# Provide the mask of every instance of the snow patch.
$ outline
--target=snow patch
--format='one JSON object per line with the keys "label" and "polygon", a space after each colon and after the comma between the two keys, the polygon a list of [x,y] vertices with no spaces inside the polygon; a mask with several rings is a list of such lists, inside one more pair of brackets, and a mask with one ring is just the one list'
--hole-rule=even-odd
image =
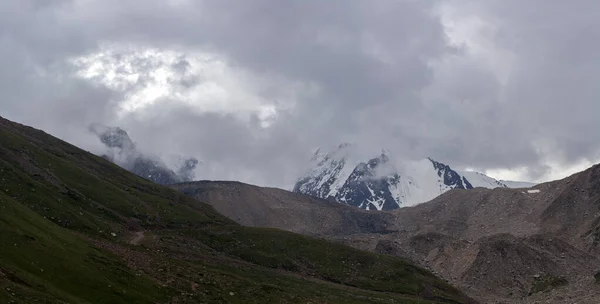
{"label": "snow patch", "polygon": [[[384,202],[385,204],[385,199],[381,198],[379,198],[374,200],[370,200],[367,202],[371,205],[375,206],[375,207],[378,211],[382,211],[383,210]],[[367,210],[369,210],[368,208]]]}
{"label": "snow patch", "polygon": [[527,190],[527,193],[532,194],[539,193],[542,191],[538,189],[533,189],[531,190]]}

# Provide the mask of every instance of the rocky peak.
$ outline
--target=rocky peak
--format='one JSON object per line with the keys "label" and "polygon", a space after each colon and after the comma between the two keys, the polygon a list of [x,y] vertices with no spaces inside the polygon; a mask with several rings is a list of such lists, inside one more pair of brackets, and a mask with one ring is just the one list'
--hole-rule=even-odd
{"label": "rocky peak", "polygon": [[126,131],[118,127],[111,127],[96,123],[89,126],[89,130],[98,137],[101,142],[107,147],[107,151],[101,156],[106,159],[113,162],[137,175],[159,184],[171,184],[190,181],[194,180],[194,171],[198,163],[197,158],[186,158],[182,160],[177,168],[171,169],[167,166],[163,160],[156,156],[139,151],[135,144]]}
{"label": "rocky peak", "polygon": [[432,163],[435,170],[436,170],[439,177],[443,178],[443,183],[448,186],[452,187],[456,189],[473,189],[473,187],[469,181],[458,173],[450,168],[449,166],[437,161],[433,160],[431,157],[426,158]]}
{"label": "rocky peak", "polygon": [[475,178],[477,185],[491,188],[498,187],[506,187],[506,185],[492,178],[482,174],[462,173],[454,170],[450,166],[431,158],[427,158],[420,161],[408,161],[401,163],[396,162],[388,151],[384,150],[376,157],[365,159],[358,157],[353,145],[343,143],[327,154],[320,149],[316,151],[312,159],[313,166],[306,175],[298,179],[293,191],[318,197],[332,200],[370,210],[386,210],[415,205],[429,200],[451,189],[474,189],[473,183],[465,175]]}

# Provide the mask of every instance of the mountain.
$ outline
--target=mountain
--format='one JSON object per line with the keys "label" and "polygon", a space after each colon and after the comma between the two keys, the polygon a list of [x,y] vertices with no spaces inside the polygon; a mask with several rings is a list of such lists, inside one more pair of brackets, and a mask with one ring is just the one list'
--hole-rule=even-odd
{"label": "mountain", "polygon": [[189,158],[181,160],[176,172],[168,168],[163,161],[157,157],[140,152],[133,141],[125,130],[117,127],[110,127],[95,123],[90,126],[89,130],[96,135],[108,150],[101,156],[106,159],[113,162],[137,175],[159,184],[165,185],[190,181],[194,179],[194,173],[198,160],[194,158]]}
{"label": "mountain", "polygon": [[537,184],[528,182],[513,181],[497,180],[482,173],[471,171],[456,171],[461,175],[469,181],[474,188],[478,187],[489,188],[489,189],[496,188],[528,188],[533,187]]}
{"label": "mountain", "polygon": [[600,187],[600,164],[562,180],[541,184],[529,189],[510,189],[506,188],[463,190],[452,190],[427,203],[394,211],[396,217],[395,226],[388,229],[400,232],[393,235],[384,236],[366,246],[364,241],[347,239],[348,242],[358,242],[360,248],[408,257],[430,267],[445,278],[461,287],[471,295],[486,303],[498,298],[515,303],[564,303],[567,298],[569,303],[600,303],[600,288],[596,282],[600,277]]}
{"label": "mountain", "polygon": [[280,189],[254,186],[238,182],[226,181],[198,181],[171,185],[170,187],[201,201],[209,202],[218,212],[244,226],[276,228],[299,233],[315,236],[348,235],[359,233],[390,233],[387,227],[392,225],[395,218],[391,213],[383,215],[342,204]]}
{"label": "mountain", "polygon": [[390,155],[385,151],[373,158],[369,158],[365,161],[358,156],[355,145],[343,144],[331,152],[325,153],[318,150],[311,160],[313,167],[306,175],[298,180],[293,189],[296,192],[351,205],[368,210],[390,210],[419,204],[427,201],[451,189],[471,189],[475,187],[486,187],[486,188],[523,186],[527,185],[508,182],[501,182],[480,173],[455,171],[450,166],[429,158],[418,161],[398,163],[390,159]]}
{"label": "mountain", "polygon": [[533,187],[537,185],[536,183],[519,181],[499,180],[499,182],[500,182],[506,186],[506,188],[529,188]]}
{"label": "mountain", "polygon": [[359,249],[406,258],[431,270],[483,303],[582,303],[591,304],[600,302],[600,237],[600,164],[562,180],[537,185],[532,188],[513,189],[504,187],[489,189],[478,187],[469,190],[453,189],[426,203],[390,211],[368,212],[355,207],[336,203],[311,196],[281,190],[227,182],[196,182],[173,186],[187,194],[205,200],[229,217],[245,225],[278,228],[324,238],[352,246]]}
{"label": "mountain", "polygon": [[470,299],[429,272],[402,258],[365,252],[340,244],[275,229],[243,227],[226,218],[208,205],[176,191],[141,178],[100,157],[91,154],[40,131],[0,118],[0,253],[0,303],[426,303],[475,303]]}

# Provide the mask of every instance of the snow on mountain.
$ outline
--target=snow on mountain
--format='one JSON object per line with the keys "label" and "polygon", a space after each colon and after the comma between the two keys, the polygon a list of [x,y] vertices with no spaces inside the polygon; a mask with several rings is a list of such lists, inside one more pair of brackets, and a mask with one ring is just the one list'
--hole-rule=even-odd
{"label": "snow on mountain", "polygon": [[514,181],[500,180],[498,181],[504,184],[509,188],[529,188],[533,187],[537,185],[536,183],[527,182],[519,181]]}
{"label": "snow on mountain", "polygon": [[348,144],[342,144],[334,151],[326,154],[322,153],[320,149],[316,151],[311,161],[315,166],[304,179],[304,183],[299,181],[296,185],[298,192],[318,197],[325,198],[335,197],[345,181],[349,178],[355,168],[347,164],[352,158],[350,154],[351,150]]}
{"label": "snow on mountain", "polygon": [[473,171],[457,171],[462,175],[471,183],[473,187],[495,188],[499,187],[512,188],[528,188],[532,187],[536,185],[535,183],[518,181],[514,181],[498,180],[481,173]]}
{"label": "snow on mountain", "polygon": [[452,189],[469,189],[473,188],[471,184],[449,166],[429,158],[418,161],[407,162],[401,167],[400,179],[400,183],[394,186],[398,194],[395,201],[399,207],[413,206],[428,201],[445,192]]}
{"label": "snow on mountain", "polygon": [[363,159],[357,154],[354,146],[347,144],[343,144],[327,154],[318,149],[312,159],[314,167],[303,177],[298,180],[293,191],[356,206],[363,209],[372,210],[388,210],[415,205],[428,201],[445,192],[452,189],[471,189],[475,187],[484,187],[488,188],[520,186],[526,183],[504,183],[480,173],[463,171],[456,171],[447,165],[429,158],[418,161],[411,161],[399,162],[392,159],[388,152],[382,151],[380,155],[372,158]]}
{"label": "snow on mountain", "polygon": [[509,187],[505,184],[493,178],[481,173],[473,171],[459,171],[459,173],[469,181],[474,188],[478,187],[491,188],[503,187],[504,188]]}

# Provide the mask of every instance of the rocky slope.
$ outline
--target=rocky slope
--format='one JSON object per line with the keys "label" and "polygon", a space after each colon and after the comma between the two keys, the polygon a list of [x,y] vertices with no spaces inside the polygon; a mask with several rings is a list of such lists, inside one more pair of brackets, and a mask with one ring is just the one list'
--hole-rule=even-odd
{"label": "rocky slope", "polygon": [[[335,209],[330,201],[317,199],[307,195],[288,193],[282,190],[266,189],[247,185],[230,188],[221,182],[216,193],[210,182],[204,182],[199,189],[200,197],[210,198],[210,202],[231,218],[247,225],[261,225],[325,237],[365,250],[408,258],[433,271],[485,303],[600,303],[600,288],[594,276],[600,273],[600,165],[587,170],[562,180],[541,184],[531,188],[512,189],[501,187],[493,189],[477,188],[468,190],[458,189],[446,192],[433,200],[419,205],[385,212],[372,213],[341,204],[344,208]],[[348,223],[348,218],[362,217],[365,213],[374,215],[367,221],[371,227],[386,227],[383,231],[368,229],[360,222]],[[187,193],[193,194],[194,184],[187,184]],[[251,190],[262,195],[246,195]],[[268,215],[264,215],[261,210],[268,210]]]}
{"label": "rocky slope", "polygon": [[0,303],[344,303],[474,303],[470,299],[429,272],[403,259],[360,251],[347,246],[279,230],[242,227],[218,213],[210,206],[170,189],[145,180],[101,158],[88,153],[40,131],[0,118],[0,269]]}
{"label": "rocky slope", "polygon": [[[542,184],[530,189],[457,190],[446,193],[428,203],[396,211],[396,226],[390,229],[400,232],[366,244],[363,237],[345,238],[350,243],[360,240],[361,248],[381,252],[412,257],[431,268],[485,302],[500,298],[510,303],[531,303],[537,300],[553,303],[564,303],[566,297],[572,297],[576,303],[597,303],[600,295],[600,288],[595,282],[594,276],[600,269],[600,258],[598,254],[598,234],[600,219],[600,165],[560,181]],[[543,280],[555,282],[544,287]]]}
{"label": "rocky slope", "polygon": [[[519,190],[506,189],[463,191],[452,191],[428,203],[399,212],[396,229],[411,233],[399,233],[386,242],[393,241],[393,245],[386,248],[387,253],[409,256],[434,269],[444,277],[460,286],[484,302],[492,302],[500,298],[505,303],[563,303],[569,298],[578,303],[597,303],[600,290],[593,277],[600,269],[600,262],[592,233],[597,229],[598,213],[598,198],[587,201],[582,197],[565,201],[564,196],[578,195],[581,188],[571,186],[578,177],[537,186],[533,189]],[[374,252],[382,252],[380,243],[371,243]]]}
{"label": "rocky slope", "polygon": [[220,213],[245,226],[277,228],[298,233],[316,236],[349,235],[360,233],[369,233],[384,234],[392,232],[386,228],[392,226],[395,219],[394,214],[377,214],[342,204],[275,188],[267,188],[250,185],[238,182],[224,181],[198,181],[172,185],[171,187],[204,202],[208,202]]}
{"label": "rocky slope", "polygon": [[477,187],[494,188],[528,187],[534,185],[529,183],[507,182],[501,182],[478,172],[461,172],[453,170],[450,166],[429,158],[418,161],[403,162],[399,163],[391,159],[390,154],[384,151],[378,156],[365,161],[359,156],[355,145],[343,144],[331,152],[325,153],[318,150],[312,158],[313,168],[303,177],[299,179],[294,187],[293,191],[335,201],[368,210],[390,210],[419,204],[427,201],[451,189],[471,189]]}

